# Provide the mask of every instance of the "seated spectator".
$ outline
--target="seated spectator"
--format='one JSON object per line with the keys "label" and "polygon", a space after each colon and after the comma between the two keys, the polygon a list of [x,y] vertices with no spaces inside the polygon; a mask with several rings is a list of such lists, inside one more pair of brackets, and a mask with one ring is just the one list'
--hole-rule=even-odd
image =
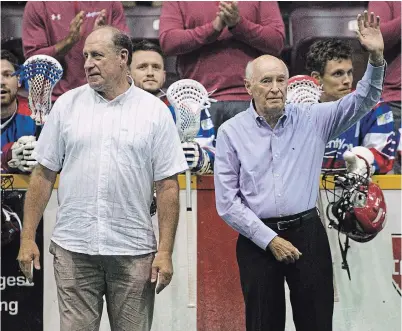
{"label": "seated spectator", "polygon": [[17,76],[12,76],[17,68],[17,58],[10,52],[2,49],[1,54],[1,169],[2,173],[30,173],[37,162],[30,156],[36,143],[35,134],[36,126],[34,120],[30,117],[30,113],[26,100],[17,99],[17,92],[20,85]]}
{"label": "seated spectator", "polygon": [[121,2],[115,1],[107,1],[103,2],[99,1],[68,1],[70,2],[44,1],[28,1],[25,7],[24,12],[22,26],[22,37],[24,53],[26,58],[39,54],[43,54],[51,56],[55,58],[62,64],[64,71],[63,77],[53,90],[52,100],[55,101],[60,95],[69,90],[77,87],[86,84],[84,68],[84,58],[82,54],[84,42],[89,33],[98,26],[107,25],[112,25],[125,32],[129,32]]}
{"label": "seated spectator", "polygon": [[[162,99],[168,106],[172,114],[175,121],[175,113],[173,108],[169,103],[162,90],[166,77],[166,73],[164,69],[164,65],[163,54],[159,46],[149,41],[144,40],[133,45],[133,51],[131,69],[131,74],[135,85],[140,88]],[[212,173],[215,153],[215,133],[213,124],[208,110],[202,110],[201,115],[200,130],[197,137],[194,142],[184,143],[182,145],[188,165],[192,172],[199,175]]]}
{"label": "seated spectator", "polygon": [[[384,55],[388,65],[384,82],[384,88],[382,98],[390,107],[393,113],[394,125],[394,130],[400,134],[401,134],[401,1],[370,1],[368,7],[368,12],[374,12],[381,17],[381,24],[380,28],[384,39]],[[401,164],[400,157],[397,158],[394,164],[394,174],[401,174]]]}
{"label": "seated spectator", "polygon": [[[395,157],[395,152],[399,138],[395,133],[392,113],[391,109],[387,103],[380,101],[375,107],[358,122],[338,137],[329,141],[326,147],[322,170],[342,169],[346,168],[343,156],[344,152],[350,150],[354,147],[359,146],[366,147],[373,155],[374,174],[386,174],[392,169]],[[322,89],[322,93],[320,98],[320,102],[326,102],[335,101],[352,92],[353,76],[352,49],[348,43],[344,41],[335,39],[319,40],[312,44],[307,55],[307,59],[306,68],[311,72],[311,76],[320,82]]]}
{"label": "seated spectator", "polygon": [[191,1],[169,1],[163,3],[160,20],[160,42],[163,52],[167,55],[177,55],[178,72],[181,79],[186,78],[198,81],[206,88],[208,92],[215,91],[213,95],[219,101],[211,105],[210,112],[217,133],[221,124],[238,113],[246,110],[249,106],[251,98],[244,86],[244,69],[248,62],[263,54],[270,54],[278,57],[283,49],[285,36],[284,25],[277,2],[273,1],[223,1],[219,2]]}

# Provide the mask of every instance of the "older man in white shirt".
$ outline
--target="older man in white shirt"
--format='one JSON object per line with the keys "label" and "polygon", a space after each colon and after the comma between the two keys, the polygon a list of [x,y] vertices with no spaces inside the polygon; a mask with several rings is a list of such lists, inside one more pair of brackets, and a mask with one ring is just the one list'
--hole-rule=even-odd
{"label": "older man in white shirt", "polygon": [[[30,277],[31,262],[39,269],[39,253],[35,240],[35,232],[51,193],[57,174],[61,169],[58,194],[59,208],[49,251],[54,255],[54,264],[61,319],[61,330],[98,330],[101,318],[103,298],[105,294],[112,330],[151,330],[155,285],[157,294],[169,283],[173,274],[172,254],[179,213],[179,192],[177,174],[186,170],[187,166],[176,129],[166,106],[157,98],[136,87],[127,75],[131,60],[132,45],[128,37],[113,27],[102,27],[89,34],[84,46],[85,68],[88,84],[67,92],[57,100],[41,135],[34,153],[39,164],[32,174],[24,208],[24,222],[18,259],[23,272]],[[152,200],[154,180],[158,199],[159,247],[155,257],[157,247],[149,211]]]}

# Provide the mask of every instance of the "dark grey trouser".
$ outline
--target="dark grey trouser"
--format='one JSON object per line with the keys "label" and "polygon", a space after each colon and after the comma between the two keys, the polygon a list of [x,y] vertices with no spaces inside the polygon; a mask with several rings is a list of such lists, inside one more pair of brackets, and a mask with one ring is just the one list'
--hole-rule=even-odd
{"label": "dark grey trouser", "polygon": [[278,262],[270,251],[264,251],[244,236],[239,235],[236,249],[242,290],[245,302],[246,314],[246,331],[284,331],[286,318],[285,288],[284,284],[286,279],[290,292],[290,298],[293,314],[293,318],[297,331],[332,331],[332,323],[334,300],[332,261],[328,237],[319,216],[315,216],[306,221],[300,227],[277,232],[281,237],[289,241],[303,253],[298,261],[287,265],[283,262]]}
{"label": "dark grey trouser", "polygon": [[[394,123],[394,129],[396,134],[401,127],[401,103],[400,101],[398,102],[390,102],[388,103],[392,111],[393,115]],[[401,174],[401,160],[396,156],[393,169],[395,174]]]}
{"label": "dark grey trouser", "polygon": [[58,294],[58,300],[60,316],[60,331],[95,331],[99,330],[103,307],[103,298],[105,294],[110,325],[112,331],[126,331],[130,330],[143,331],[149,331],[151,327],[153,314],[155,293],[155,284],[151,283],[151,270],[154,257],[153,253],[137,256],[106,256],[75,253],[64,249],[52,241],[49,250],[54,257],[54,270]]}
{"label": "dark grey trouser", "polygon": [[239,113],[247,109],[250,105],[250,101],[219,101],[215,103],[212,103],[209,109],[216,133],[217,133],[219,128],[224,122],[233,117]]}

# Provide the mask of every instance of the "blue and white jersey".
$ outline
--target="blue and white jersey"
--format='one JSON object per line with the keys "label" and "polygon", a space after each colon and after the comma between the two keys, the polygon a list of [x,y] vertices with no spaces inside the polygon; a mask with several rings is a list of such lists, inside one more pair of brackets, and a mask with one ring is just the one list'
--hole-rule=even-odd
{"label": "blue and white jersey", "polygon": [[343,157],[344,152],[351,149],[356,146],[361,146],[371,149],[375,159],[374,164],[375,174],[385,174],[392,169],[395,158],[396,151],[400,138],[399,132],[397,133],[394,132],[394,124],[392,112],[388,104],[380,101],[376,106],[357,123],[336,138],[331,140],[327,143],[324,156],[322,170],[337,169],[347,169]]}
{"label": "blue and white jersey", "polygon": [[[215,152],[216,136],[214,126],[209,111],[206,109],[202,109],[200,117],[200,129],[195,140],[200,146],[204,150],[208,153],[210,159],[212,170],[214,164],[215,156]],[[169,108],[171,112],[173,118],[176,123],[176,119],[175,112],[173,106],[171,106],[166,97],[162,97],[162,99]]]}

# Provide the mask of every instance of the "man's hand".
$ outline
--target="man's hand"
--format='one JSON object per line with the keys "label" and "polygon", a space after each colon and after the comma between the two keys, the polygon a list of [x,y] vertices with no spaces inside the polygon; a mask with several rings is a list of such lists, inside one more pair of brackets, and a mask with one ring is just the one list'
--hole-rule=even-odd
{"label": "man's hand", "polygon": [[11,158],[8,164],[10,168],[16,168],[23,172],[31,172],[37,164],[36,160],[32,157],[32,153],[36,145],[36,138],[33,136],[22,136],[12,145],[11,150]]}
{"label": "man's hand", "polygon": [[360,146],[352,147],[351,151],[346,151],[343,155],[346,165],[348,174],[354,174],[368,178],[370,178],[373,173],[374,154],[367,148]]}
{"label": "man's hand", "polygon": [[70,23],[70,28],[68,38],[68,40],[70,44],[74,44],[78,42],[81,38],[82,34],[82,25],[84,18],[85,11],[80,11]]}
{"label": "man's hand", "polygon": [[220,11],[219,15],[226,25],[230,28],[235,26],[240,20],[239,10],[238,8],[237,1],[231,1],[229,2],[221,1],[219,5],[219,9]]}
{"label": "man's hand", "polygon": [[384,61],[383,55],[384,47],[384,43],[382,34],[380,30],[380,17],[375,15],[372,11],[369,16],[368,11],[364,11],[363,15],[359,14],[357,17],[358,28],[357,32],[358,38],[363,48],[367,50],[371,54],[369,59],[372,64],[376,66],[382,66]]}
{"label": "man's hand", "polygon": [[279,262],[292,263],[299,259],[302,254],[301,252],[288,241],[278,236],[277,236],[269,243],[268,247],[271,251],[274,256]]}
{"label": "man's hand", "polygon": [[156,293],[159,294],[165,287],[169,285],[173,275],[172,254],[169,252],[158,251],[156,255],[152,265],[152,271],[151,282],[153,283],[157,282]]}
{"label": "man's hand", "polygon": [[19,262],[20,268],[23,273],[30,283],[33,278],[32,269],[32,263],[36,270],[40,270],[40,253],[37,245],[33,239],[30,239],[21,237],[19,253],[17,259]]}
{"label": "man's hand", "polygon": [[224,22],[220,16],[220,12],[217,12],[217,15],[213,22],[212,22],[214,30],[218,31],[216,32],[221,32],[224,28],[225,27],[225,23]]}
{"label": "man's hand", "polygon": [[106,25],[106,9],[102,9],[98,16],[97,17],[94,24],[94,30],[99,27],[102,26]]}

